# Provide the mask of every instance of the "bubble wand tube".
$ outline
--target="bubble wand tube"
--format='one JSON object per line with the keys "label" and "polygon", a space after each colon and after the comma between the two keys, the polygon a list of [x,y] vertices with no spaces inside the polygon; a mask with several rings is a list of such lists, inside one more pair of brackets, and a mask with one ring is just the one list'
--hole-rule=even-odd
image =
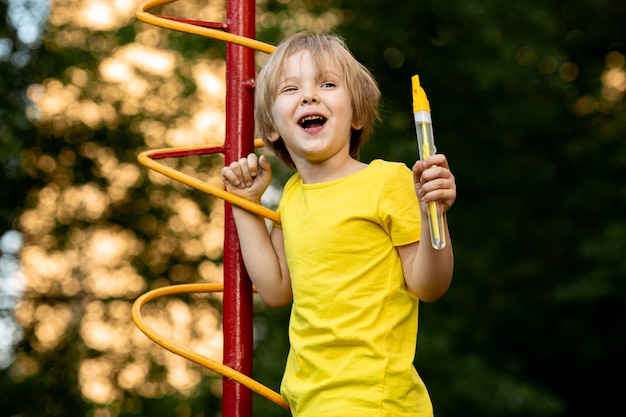
{"label": "bubble wand tube", "polygon": [[[423,89],[420,84],[418,75],[413,75],[412,81],[413,110],[417,136],[420,160],[423,161],[436,153],[430,108],[429,102]],[[437,201],[432,201],[428,203],[428,214],[430,233],[432,246],[436,249],[442,249],[446,246],[443,212],[439,209],[439,205]]]}

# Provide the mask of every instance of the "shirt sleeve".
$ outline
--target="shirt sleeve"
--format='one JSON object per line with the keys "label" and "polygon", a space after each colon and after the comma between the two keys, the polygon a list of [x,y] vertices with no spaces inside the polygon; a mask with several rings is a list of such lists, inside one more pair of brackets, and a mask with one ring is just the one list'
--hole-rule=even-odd
{"label": "shirt sleeve", "polygon": [[275,227],[282,228],[282,215],[284,212],[283,207],[294,186],[300,181],[300,176],[296,173],[290,177],[285,184],[283,190],[282,195],[280,200],[276,211],[281,219],[281,223],[272,222],[274,228]]}
{"label": "shirt sleeve", "polygon": [[385,183],[380,197],[379,206],[379,215],[384,228],[385,228],[395,246],[400,246],[410,244],[420,240],[421,222],[419,204],[415,191],[412,172],[402,163],[392,164],[385,178]]}

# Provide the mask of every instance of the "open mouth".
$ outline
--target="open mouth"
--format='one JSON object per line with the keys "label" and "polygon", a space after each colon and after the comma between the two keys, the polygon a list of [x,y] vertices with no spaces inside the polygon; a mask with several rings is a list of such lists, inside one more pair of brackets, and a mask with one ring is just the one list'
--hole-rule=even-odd
{"label": "open mouth", "polygon": [[311,115],[301,118],[298,123],[303,129],[308,130],[319,128],[325,124],[327,120],[325,117],[318,115]]}

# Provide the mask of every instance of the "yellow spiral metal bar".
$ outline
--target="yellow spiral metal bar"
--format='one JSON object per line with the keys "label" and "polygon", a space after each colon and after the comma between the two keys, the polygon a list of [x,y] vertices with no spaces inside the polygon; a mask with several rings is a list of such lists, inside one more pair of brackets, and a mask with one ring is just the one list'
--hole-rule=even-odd
{"label": "yellow spiral metal bar", "polygon": [[288,410],[289,406],[285,399],[278,393],[242,373],[235,370],[221,363],[193,351],[184,346],[166,339],[151,328],[143,318],[141,314],[141,310],[144,305],[150,301],[164,296],[188,294],[193,293],[202,293],[223,292],[223,284],[206,284],[183,284],[164,287],[152,290],[142,295],[133,303],[132,310],[132,318],[136,326],[149,338],[166,349],[220,374],[243,385],[262,396]]}
{"label": "yellow spiral metal bar", "polygon": [[[213,195],[241,208],[264,217],[270,220],[275,224],[280,224],[280,217],[278,213],[265,207],[226,191],[222,188],[216,187],[206,182],[167,166],[154,159],[161,155],[185,151],[192,152],[210,148],[206,146],[191,146],[189,147],[178,147],[147,151],[143,152],[138,155],[138,161],[143,165],[153,170],[163,174],[175,180],[209,194]],[[262,141],[256,140],[255,146],[262,146]]]}
{"label": "yellow spiral metal bar", "polygon": [[[169,148],[142,152],[138,157],[139,162],[148,168],[161,173],[175,180],[202,191],[215,196],[244,209],[267,218],[276,224],[280,224],[280,219],[277,213],[260,205],[254,203],[188,175],[162,164],[154,159],[160,155],[178,152],[186,150],[191,151],[198,151],[208,147],[198,146],[200,147],[187,147]],[[177,0],[148,0],[141,4],[136,14],[138,20],[160,27],[219,40],[247,47],[262,52],[271,53],[275,50],[275,46],[249,38],[214,29],[208,28],[155,16],[147,12],[149,9],[176,1]],[[262,146],[262,141],[255,139],[255,147]]]}
{"label": "yellow spiral metal bar", "polygon": [[140,5],[136,15],[137,19],[156,26],[173,30],[197,35],[227,42],[247,47],[262,52],[271,53],[275,50],[275,46],[256,40],[215,29],[202,27],[182,22],[175,21],[152,15],[146,10],[162,5],[174,2],[175,0],[148,0]]}
{"label": "yellow spiral metal bar", "polygon": [[[289,405],[281,395],[244,374],[216,361],[192,351],[184,346],[166,339],[150,328],[142,316],[141,309],[148,302],[163,296],[196,293],[223,292],[224,284],[184,284],[159,288],[148,292],[139,297],[132,305],[132,318],[136,326],[149,338],[166,349],[243,385],[289,411]],[[216,149],[220,150],[222,145],[209,146],[176,147],[142,152],[138,156],[138,161],[146,167],[187,185],[222,199],[232,204],[269,219],[276,224],[281,223],[278,213],[194,177],[162,164],[158,160],[170,157],[174,154],[207,154]],[[141,4],[136,14],[138,20],[160,27],[219,40],[246,47],[262,52],[271,53],[275,50],[275,46],[252,39],[223,31],[156,16],[147,12],[149,9],[172,2],[177,0],[148,0]],[[262,140],[256,139],[255,147],[263,146]]]}

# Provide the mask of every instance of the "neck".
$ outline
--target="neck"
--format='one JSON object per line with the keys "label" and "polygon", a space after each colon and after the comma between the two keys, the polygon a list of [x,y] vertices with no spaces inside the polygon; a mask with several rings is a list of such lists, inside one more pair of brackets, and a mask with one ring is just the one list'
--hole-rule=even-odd
{"label": "neck", "polygon": [[368,165],[349,157],[339,160],[335,158],[318,162],[305,160],[296,162],[297,170],[304,184],[311,184],[331,181],[339,179],[363,169]]}

